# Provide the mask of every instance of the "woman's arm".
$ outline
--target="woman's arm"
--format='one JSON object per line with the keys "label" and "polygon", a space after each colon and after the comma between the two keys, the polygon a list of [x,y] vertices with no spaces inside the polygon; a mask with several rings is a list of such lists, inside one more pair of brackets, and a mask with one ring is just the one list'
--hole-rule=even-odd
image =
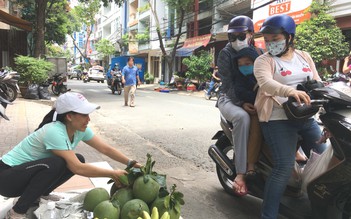
{"label": "woman's arm", "polygon": [[343,69],[343,73],[345,74],[350,73],[351,69],[350,67],[351,65],[349,67],[348,64],[349,60],[349,56],[344,59]]}
{"label": "woman's arm", "polygon": [[[88,141],[85,141],[87,144],[94,148],[101,153],[109,157],[114,160],[124,164],[128,166],[128,162],[132,160],[128,158],[128,157],[121,152],[115,148],[106,143],[99,137],[95,135],[94,134],[93,138]],[[139,166],[141,165],[137,165],[135,166]]]}
{"label": "woman's arm", "polygon": [[76,155],[75,155],[74,151],[70,150],[52,150],[52,152],[56,155],[61,157],[65,160],[67,164],[67,168],[73,173],[79,175],[87,177],[108,177],[113,179],[116,181],[118,181],[119,176],[123,175],[127,173],[125,170],[113,170],[101,168],[95,166],[90,164],[80,162]]}

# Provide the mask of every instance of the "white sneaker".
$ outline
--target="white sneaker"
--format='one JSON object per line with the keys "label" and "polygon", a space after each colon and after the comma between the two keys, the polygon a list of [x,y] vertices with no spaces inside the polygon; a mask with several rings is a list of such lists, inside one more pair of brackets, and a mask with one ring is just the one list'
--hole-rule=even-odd
{"label": "white sneaker", "polygon": [[27,219],[26,214],[20,214],[16,213],[13,209],[10,209],[7,213],[5,219]]}

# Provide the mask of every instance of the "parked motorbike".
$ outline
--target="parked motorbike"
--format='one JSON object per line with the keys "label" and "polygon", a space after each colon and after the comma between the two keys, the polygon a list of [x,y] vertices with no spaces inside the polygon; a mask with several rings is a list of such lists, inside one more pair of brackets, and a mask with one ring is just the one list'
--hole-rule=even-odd
{"label": "parked motorbike", "polygon": [[2,91],[0,89],[0,117],[4,118],[4,119],[8,120],[10,119],[6,116],[5,111],[8,104],[12,104],[12,103],[4,98],[3,99],[3,95],[4,95]]}
{"label": "parked motorbike", "polygon": [[113,95],[117,90],[117,94],[120,95],[121,95],[123,87],[122,78],[122,76],[121,71],[119,71],[113,75],[112,79],[109,79],[108,82],[108,88],[111,89]]}
{"label": "parked motorbike", "polygon": [[[320,119],[324,128],[325,137],[329,137],[333,153],[332,157],[327,165],[328,169],[323,172],[318,172],[318,176],[307,183],[307,191],[301,190],[302,174],[303,168],[296,163],[295,170],[290,179],[280,204],[280,214],[292,219],[299,218],[311,218],[326,219],[351,218],[351,150],[351,97],[331,87],[315,88],[311,92],[313,97],[312,104],[320,106],[325,110],[324,114],[320,115]],[[233,147],[231,131],[231,125],[222,115],[220,124],[222,128],[212,139],[217,140],[215,144],[211,146],[208,151],[209,155],[216,164],[216,170],[219,181],[226,192],[235,196],[232,186],[232,181],[236,178],[235,163],[234,165],[235,154]],[[247,185],[249,194],[262,199],[263,195],[265,181],[270,173],[273,165],[267,146],[261,149],[259,161],[256,164],[256,168],[257,174],[254,180],[247,180]],[[314,166],[316,172],[318,167]]]}
{"label": "parked motorbike", "polygon": [[64,75],[60,73],[56,73],[58,74],[53,75],[52,83],[52,87],[51,87],[53,94],[57,95],[57,96],[61,93],[65,93],[70,90],[68,88],[67,90],[67,85],[63,82],[67,82],[67,77]]}
{"label": "parked motorbike", "polygon": [[0,90],[2,90],[3,94],[8,101],[12,102],[17,98],[19,90],[18,84],[17,83],[19,76],[17,73],[18,72],[10,72],[6,70],[5,70],[1,72],[0,77]]}

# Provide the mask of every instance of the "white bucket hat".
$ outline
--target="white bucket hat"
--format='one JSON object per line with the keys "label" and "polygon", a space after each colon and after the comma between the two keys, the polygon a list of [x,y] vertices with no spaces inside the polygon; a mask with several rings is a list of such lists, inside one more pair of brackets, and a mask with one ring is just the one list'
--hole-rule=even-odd
{"label": "white bucket hat", "polygon": [[57,114],[61,114],[69,112],[74,112],[82,114],[89,114],[96,110],[100,108],[98,105],[90,103],[82,94],[73,92],[68,92],[59,96],[54,105],[55,111],[56,109]]}

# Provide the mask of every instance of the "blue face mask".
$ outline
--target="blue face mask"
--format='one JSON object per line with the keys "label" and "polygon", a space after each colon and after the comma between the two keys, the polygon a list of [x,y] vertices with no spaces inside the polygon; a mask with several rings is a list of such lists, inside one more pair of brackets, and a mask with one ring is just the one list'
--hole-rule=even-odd
{"label": "blue face mask", "polygon": [[245,66],[241,66],[240,65],[239,70],[244,76],[252,75],[253,74],[253,70],[254,66],[252,65],[243,65]]}

